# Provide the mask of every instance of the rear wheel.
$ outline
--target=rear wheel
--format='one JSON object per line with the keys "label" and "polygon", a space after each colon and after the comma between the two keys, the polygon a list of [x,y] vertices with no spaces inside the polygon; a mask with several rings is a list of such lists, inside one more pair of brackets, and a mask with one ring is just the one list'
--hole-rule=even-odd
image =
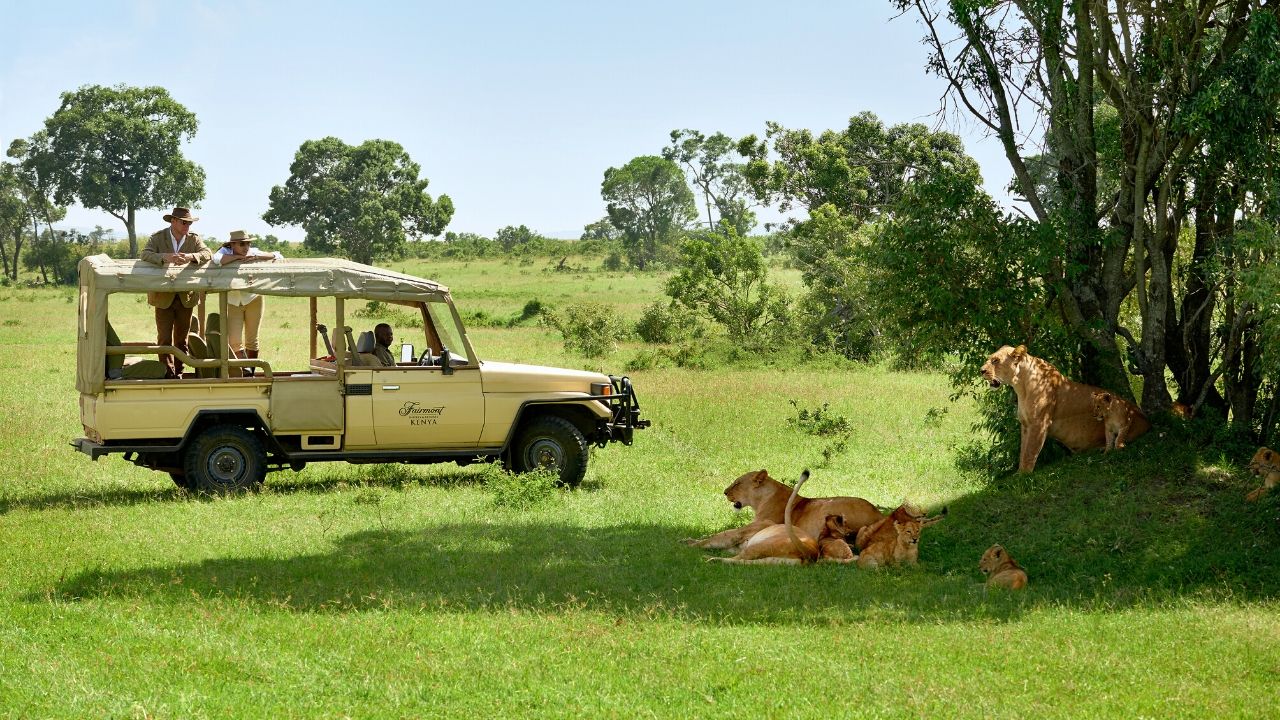
{"label": "rear wheel", "polygon": [[217,425],[204,430],[188,448],[184,461],[186,479],[196,490],[218,494],[226,494],[255,490],[263,483],[266,471],[266,454],[261,440],[251,431],[241,427],[226,425]]}
{"label": "rear wheel", "polygon": [[557,471],[563,484],[573,488],[580,484],[585,474],[588,456],[588,446],[585,438],[575,425],[564,418],[556,416],[545,416],[532,421],[521,430],[512,451],[512,465],[515,472],[526,472],[539,468],[548,468]]}

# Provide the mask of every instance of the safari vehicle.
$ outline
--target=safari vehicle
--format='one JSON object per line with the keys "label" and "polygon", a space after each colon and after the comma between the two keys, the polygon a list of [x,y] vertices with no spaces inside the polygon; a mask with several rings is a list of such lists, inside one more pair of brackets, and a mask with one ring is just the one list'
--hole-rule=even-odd
{"label": "safari vehicle", "polygon": [[[169,473],[179,486],[212,493],[256,488],[269,470],[301,469],[309,462],[390,463],[470,462],[497,458],[517,471],[550,466],[567,486],[577,486],[586,472],[589,444],[632,443],[634,430],[647,426],[629,379],[591,372],[480,360],[470,342],[447,287],[413,276],[344,260],[308,259],[235,266],[161,266],[98,255],[80,261],[77,350],[77,385],[84,435],[71,444],[93,459],[116,453],[137,465]],[[271,359],[237,359],[217,331],[232,289],[267,296],[309,297],[309,367],[289,370],[274,366]],[[173,346],[120,342],[108,320],[110,306],[137,308],[140,292],[204,292],[186,354]],[[422,325],[422,353],[405,343],[395,366],[382,366],[374,355],[372,327],[355,341],[347,322],[352,301],[374,301],[409,308]],[[162,365],[153,356],[172,354],[189,368],[178,378],[149,377],[144,367]],[[342,330],[328,337],[326,319]],[[417,328],[399,327],[401,335]]]}

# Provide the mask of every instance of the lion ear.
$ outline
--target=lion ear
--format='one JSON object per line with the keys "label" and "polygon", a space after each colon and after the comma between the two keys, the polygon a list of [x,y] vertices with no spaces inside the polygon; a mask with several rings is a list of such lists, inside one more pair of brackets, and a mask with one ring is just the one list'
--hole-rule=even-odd
{"label": "lion ear", "polygon": [[1021,357],[1026,355],[1028,351],[1027,347],[1023,344],[1021,344],[1016,347],[1011,355],[1014,357]]}
{"label": "lion ear", "polygon": [[1269,451],[1265,452],[1263,456],[1265,461],[1266,461],[1270,462],[1272,458],[1273,453],[1272,452],[1268,450]]}
{"label": "lion ear", "polygon": [[1102,392],[1102,398],[1104,402],[1109,403],[1113,400],[1112,395],[1108,392]]}
{"label": "lion ear", "polygon": [[753,483],[758,486],[759,485],[766,481],[769,477],[768,473],[766,469],[760,469],[755,475],[753,479]]}
{"label": "lion ear", "polygon": [[993,556],[998,559],[1004,556],[1004,549],[1000,546],[996,546]]}

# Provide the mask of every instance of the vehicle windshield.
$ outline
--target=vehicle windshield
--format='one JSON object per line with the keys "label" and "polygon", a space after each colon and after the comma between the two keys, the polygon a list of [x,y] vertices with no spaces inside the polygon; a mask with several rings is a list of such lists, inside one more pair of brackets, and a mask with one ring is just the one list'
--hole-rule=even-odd
{"label": "vehicle windshield", "polygon": [[468,364],[474,364],[474,359],[469,356],[466,344],[462,341],[463,333],[462,328],[451,307],[448,303],[441,301],[429,301],[425,304],[434,327],[443,346],[448,348],[454,358],[464,358]]}

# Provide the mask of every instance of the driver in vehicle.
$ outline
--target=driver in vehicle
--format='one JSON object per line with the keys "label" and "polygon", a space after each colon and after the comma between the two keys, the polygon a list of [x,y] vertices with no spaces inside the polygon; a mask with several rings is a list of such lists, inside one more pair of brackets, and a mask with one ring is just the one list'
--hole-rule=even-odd
{"label": "driver in vehicle", "polygon": [[392,329],[390,325],[385,323],[380,323],[374,328],[375,344],[375,348],[373,353],[382,366],[389,366],[394,367],[396,362],[390,350],[390,347],[394,339]]}

